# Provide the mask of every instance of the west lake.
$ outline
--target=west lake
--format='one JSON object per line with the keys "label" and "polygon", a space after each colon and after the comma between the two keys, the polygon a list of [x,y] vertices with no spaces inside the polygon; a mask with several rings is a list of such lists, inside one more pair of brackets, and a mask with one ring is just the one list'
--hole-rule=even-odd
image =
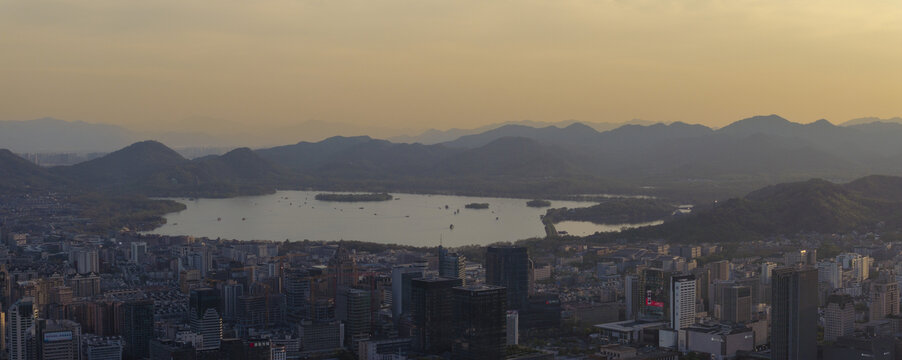
{"label": "west lake", "polygon": [[[247,240],[352,240],[420,246],[436,246],[441,238],[445,246],[484,245],[500,241],[514,241],[527,238],[545,236],[544,227],[540,220],[547,208],[534,208],[526,206],[527,199],[494,198],[394,193],[395,200],[376,202],[331,202],[314,200],[319,191],[280,191],[275,194],[221,199],[171,199],[186,204],[187,210],[164,215],[168,223],[148,233],[167,235],[187,235],[202,237]],[[574,235],[585,235],[600,231],[617,231],[630,224],[602,225],[585,222],[561,222],[556,228]],[[590,202],[564,201],[552,201],[552,207],[586,207],[595,204]],[[489,209],[466,209],[465,205],[471,203],[489,203]]]}

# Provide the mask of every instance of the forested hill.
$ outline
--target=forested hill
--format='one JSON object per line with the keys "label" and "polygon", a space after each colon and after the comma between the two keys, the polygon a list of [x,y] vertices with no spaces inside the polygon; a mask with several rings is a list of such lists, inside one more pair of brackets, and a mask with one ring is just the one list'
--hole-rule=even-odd
{"label": "forested hill", "polygon": [[744,197],[719,202],[708,208],[658,226],[627,231],[627,236],[658,237],[677,242],[734,242],[751,240],[778,235],[792,235],[802,232],[841,233],[855,230],[865,232],[880,228],[902,228],[902,178],[889,176],[869,176],[844,184],[836,184],[820,179],[769,186],[752,192]]}

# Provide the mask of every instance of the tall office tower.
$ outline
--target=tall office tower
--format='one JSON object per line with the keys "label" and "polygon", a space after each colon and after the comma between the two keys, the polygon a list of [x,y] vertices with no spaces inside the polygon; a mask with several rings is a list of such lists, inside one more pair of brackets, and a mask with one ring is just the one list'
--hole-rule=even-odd
{"label": "tall office tower", "polygon": [[519,344],[519,313],[515,310],[508,310],[506,317],[506,345],[510,346]]}
{"label": "tall office tower", "polygon": [[640,271],[638,280],[640,299],[638,313],[638,319],[646,321],[669,321],[669,313],[667,308],[670,302],[669,297],[670,297],[669,284],[671,276],[669,272],[656,268],[645,268]]}
{"label": "tall office tower", "polygon": [[447,249],[439,246],[438,266],[439,270],[439,276],[446,278],[456,278],[461,279],[465,284],[465,257],[457,253],[449,253]]}
{"label": "tall office tower", "polygon": [[627,320],[634,320],[638,317],[639,302],[642,297],[639,291],[638,280],[638,276],[634,274],[624,276],[624,293],[626,310],[625,313]]}
{"label": "tall office tower", "polygon": [[506,332],[507,296],[505,287],[486,285],[471,285],[453,288],[454,313],[455,321],[454,332],[456,336],[452,349],[452,359],[459,360],[468,359],[503,359],[505,355]]}
{"label": "tall office tower", "polygon": [[833,289],[838,289],[842,287],[842,274],[841,265],[832,260],[817,262],[818,274],[818,281],[829,285]]}
{"label": "tall office tower", "polygon": [[283,287],[286,297],[286,306],[289,318],[296,321],[302,318],[311,299],[312,287],[312,277],[315,275],[306,269],[295,269],[293,268],[283,271]]}
{"label": "tall office tower", "polygon": [[870,289],[870,301],[869,312],[871,321],[883,319],[890,315],[899,315],[900,307],[899,285],[897,282],[883,278],[881,278],[872,283]]}
{"label": "tall office tower", "polygon": [[840,337],[854,334],[854,324],[855,318],[854,299],[849,295],[830,295],[827,299],[825,310],[824,340],[831,342],[835,341]]}
{"label": "tall office tower", "polygon": [[777,264],[770,262],[762,262],[761,265],[761,269],[760,280],[762,284],[770,285],[772,272],[777,266]]}
{"label": "tall office tower", "polygon": [[78,274],[100,273],[99,262],[99,257],[96,249],[91,249],[81,248],[72,252],[72,256],[75,263]]}
{"label": "tall office tower", "polygon": [[772,356],[773,360],[795,359],[800,360],[816,359],[817,353],[817,334],[818,312],[817,271],[814,267],[784,267],[773,270],[772,287],[771,340]]}
{"label": "tall office tower", "polygon": [[694,324],[696,315],[697,283],[694,275],[676,275],[671,277],[670,282],[670,294],[669,298],[670,302],[670,323],[672,328],[678,330],[686,328]]}
{"label": "tall office tower", "polygon": [[222,321],[219,308],[220,304],[220,297],[218,292],[211,288],[198,288],[191,290],[189,300],[189,324],[191,331],[201,336],[202,341],[200,346],[195,345],[196,350],[204,350],[219,349],[222,336]]}
{"label": "tall office tower", "polygon": [[409,313],[411,300],[411,280],[418,278],[422,278],[426,268],[419,266],[400,266],[392,269],[392,315],[393,319],[397,324],[402,314]]}
{"label": "tall office tower", "polygon": [[8,311],[8,318],[9,340],[8,347],[10,360],[28,360],[27,339],[28,329],[34,324],[35,316],[35,309],[33,305],[33,298],[29,297],[23,297],[10,307]]}
{"label": "tall office tower", "polygon": [[122,307],[122,315],[120,327],[122,330],[123,340],[125,340],[125,354],[127,359],[142,359],[149,356],[149,346],[150,342],[154,337],[154,304],[152,300],[137,300],[124,303]]}
{"label": "tall office tower", "polygon": [[76,360],[80,359],[81,339],[81,327],[78,323],[68,320],[51,320],[37,319],[34,324],[33,331],[29,336],[33,336],[33,340],[35,355],[34,359],[49,360]]}
{"label": "tall office tower", "polygon": [[712,283],[719,280],[722,281],[727,281],[731,279],[731,263],[727,260],[722,260],[715,262],[709,263],[708,266],[711,271],[710,275],[709,280]]}
{"label": "tall office tower", "polygon": [[723,288],[723,300],[721,320],[737,323],[748,323],[751,319],[752,300],[751,289],[747,286],[743,286],[736,285]]}
{"label": "tall office tower", "polygon": [[222,286],[223,317],[225,320],[235,320],[239,313],[238,298],[244,295],[244,289],[242,284],[230,280],[230,281]]}
{"label": "tall office tower", "polygon": [[486,284],[505,287],[507,294],[507,305],[509,309],[518,310],[524,310],[527,304],[529,289],[529,259],[526,247],[504,246],[490,246],[486,249],[485,270]]}
{"label": "tall office tower", "polygon": [[462,280],[457,278],[443,278],[424,278],[411,280],[412,304],[411,311],[413,326],[413,347],[419,351],[429,354],[440,354],[451,350],[454,337],[452,332],[454,319],[453,288],[463,285]]}
{"label": "tall office tower", "polygon": [[143,262],[146,256],[147,250],[147,244],[144,242],[131,242],[131,253],[130,262],[139,264]]}
{"label": "tall office tower", "polygon": [[345,339],[345,346],[352,351],[356,352],[360,341],[370,338],[372,335],[372,303],[369,291],[351,288],[340,288],[336,298],[336,316],[344,325]]}
{"label": "tall office tower", "polygon": [[340,242],[334,256],[329,260],[328,264],[329,272],[335,276],[335,287],[346,286],[351,287],[356,286],[358,273],[356,260],[352,255],[349,249]]}

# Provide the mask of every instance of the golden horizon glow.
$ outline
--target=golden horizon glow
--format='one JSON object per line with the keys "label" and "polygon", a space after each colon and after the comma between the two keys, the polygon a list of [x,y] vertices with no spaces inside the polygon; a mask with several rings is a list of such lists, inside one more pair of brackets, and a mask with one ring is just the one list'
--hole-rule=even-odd
{"label": "golden horizon glow", "polygon": [[196,131],[218,125],[237,131],[264,127],[287,128],[312,120],[347,124],[364,129],[464,128],[515,120],[617,122],[635,119],[697,123],[717,127],[751,115],[775,113],[800,123],[825,118],[836,123],[863,116],[902,117],[902,1],[701,0],[497,1],[306,0],[224,1],[163,0],[138,2],[116,0],[58,1],[33,0],[25,1],[0,0],[0,120],[22,120],[47,116],[121,125],[140,129],[165,128]]}

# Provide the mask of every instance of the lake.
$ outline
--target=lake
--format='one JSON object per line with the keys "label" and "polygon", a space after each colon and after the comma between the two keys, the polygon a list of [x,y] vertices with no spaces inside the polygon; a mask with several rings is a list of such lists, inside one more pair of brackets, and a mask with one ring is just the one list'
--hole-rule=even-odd
{"label": "lake", "polygon": [[[437,246],[441,238],[445,246],[484,245],[500,241],[514,241],[527,238],[545,236],[544,227],[540,220],[547,208],[533,208],[526,206],[527,199],[495,198],[394,193],[395,200],[376,202],[334,202],[318,201],[313,198],[321,191],[280,191],[275,194],[221,199],[171,199],[186,204],[187,210],[165,215],[168,224],[147,233],[245,240],[350,240],[420,246]],[[600,231],[618,231],[627,224],[607,225],[568,221],[556,225],[556,229],[576,235],[584,235]],[[586,207],[595,204],[590,202],[564,201],[552,201],[552,207]],[[489,203],[489,209],[465,209],[467,203]]]}

